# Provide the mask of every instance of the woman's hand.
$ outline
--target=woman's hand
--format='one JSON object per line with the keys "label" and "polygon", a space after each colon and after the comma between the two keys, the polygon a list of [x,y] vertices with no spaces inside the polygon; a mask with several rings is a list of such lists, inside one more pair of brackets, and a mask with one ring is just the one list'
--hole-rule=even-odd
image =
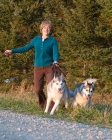
{"label": "woman's hand", "polygon": [[56,61],[54,61],[53,65],[56,65],[54,66],[59,67],[59,63]]}
{"label": "woman's hand", "polygon": [[5,56],[7,56],[11,54],[12,52],[12,50],[6,50],[4,53]]}

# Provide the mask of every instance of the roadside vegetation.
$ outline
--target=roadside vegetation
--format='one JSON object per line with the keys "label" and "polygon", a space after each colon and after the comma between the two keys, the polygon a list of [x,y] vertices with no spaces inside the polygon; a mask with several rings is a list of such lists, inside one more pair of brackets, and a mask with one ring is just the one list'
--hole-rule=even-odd
{"label": "roadside vegetation", "polygon": [[55,112],[53,116],[50,116],[50,112],[46,114],[44,113],[44,109],[42,109],[38,108],[37,104],[36,95],[31,91],[31,87],[30,89],[25,89],[25,85],[19,87],[15,90],[11,90],[7,92],[3,93],[4,92],[0,93],[0,109],[5,110],[10,110],[16,112],[34,115],[42,117],[46,117],[63,120],[68,121],[70,121],[82,123],[91,125],[95,125],[101,127],[106,127],[112,129],[112,94],[99,94],[95,92],[92,99],[92,107],[88,109],[83,107],[73,108],[71,106],[71,99],[69,102],[69,108],[67,109],[65,109],[64,105],[64,101],[62,101],[57,112]]}
{"label": "roadside vegetation", "polygon": [[112,128],[112,4],[111,0],[103,1],[105,0],[59,0],[53,1],[55,0],[1,0],[0,3],[0,70],[0,109],[9,109],[9,110],[27,113],[45,117],[51,117],[49,114],[44,114],[44,110],[39,109],[36,103],[36,97],[33,92],[33,64],[34,54],[33,49],[24,54],[16,54],[6,57],[2,53],[7,49],[24,46],[26,44],[36,35],[40,35],[39,28],[41,22],[47,19],[52,21],[55,28],[54,36],[56,37],[59,43],[60,55],[60,65],[64,70],[67,74],[66,80],[67,84],[70,89],[74,89],[77,83],[81,82],[87,78],[97,78],[98,80],[95,85],[95,93],[93,97],[93,107],[90,109],[81,108],[73,109],[71,107],[68,109],[64,109],[62,102],[58,112],[52,117],[54,118],[80,122],[94,125],[104,126]]}

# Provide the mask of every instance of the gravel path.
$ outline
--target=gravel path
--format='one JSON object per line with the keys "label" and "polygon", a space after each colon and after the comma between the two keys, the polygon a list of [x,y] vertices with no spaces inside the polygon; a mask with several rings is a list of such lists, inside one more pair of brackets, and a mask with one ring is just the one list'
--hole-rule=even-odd
{"label": "gravel path", "polygon": [[97,127],[93,126],[86,125],[74,122],[67,122],[53,119],[47,118],[42,118],[35,116],[16,113],[9,111],[0,110],[0,140],[112,140],[112,129],[102,128]]}

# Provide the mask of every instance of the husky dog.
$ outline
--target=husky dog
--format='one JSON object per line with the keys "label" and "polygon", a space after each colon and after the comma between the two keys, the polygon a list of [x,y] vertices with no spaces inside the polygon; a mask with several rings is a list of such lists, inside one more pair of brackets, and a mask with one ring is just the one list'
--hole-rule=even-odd
{"label": "husky dog", "polygon": [[62,74],[59,76],[54,75],[54,77],[51,81],[51,82],[48,83],[47,88],[47,102],[46,106],[45,113],[47,113],[50,106],[51,101],[54,101],[54,105],[50,113],[50,115],[53,115],[56,109],[58,109],[58,107],[62,98],[66,99],[65,100],[65,108],[69,107],[68,106],[68,88],[64,79],[63,74]]}
{"label": "husky dog", "polygon": [[82,82],[83,83],[78,84],[76,88],[72,91],[70,96],[73,97],[73,103],[72,101],[73,107],[74,107],[78,105],[81,106],[85,106],[83,107],[87,106],[90,107],[91,105],[91,100],[94,90],[94,85],[97,80],[98,79],[92,78],[94,79],[91,78],[89,79],[87,79]]}

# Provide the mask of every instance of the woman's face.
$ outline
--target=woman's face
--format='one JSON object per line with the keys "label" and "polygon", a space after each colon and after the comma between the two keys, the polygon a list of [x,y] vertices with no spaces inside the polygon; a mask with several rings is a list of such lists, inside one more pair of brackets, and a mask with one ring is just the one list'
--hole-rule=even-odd
{"label": "woman's face", "polygon": [[50,34],[51,30],[50,26],[49,25],[45,25],[42,29],[42,35],[44,36],[48,36]]}

